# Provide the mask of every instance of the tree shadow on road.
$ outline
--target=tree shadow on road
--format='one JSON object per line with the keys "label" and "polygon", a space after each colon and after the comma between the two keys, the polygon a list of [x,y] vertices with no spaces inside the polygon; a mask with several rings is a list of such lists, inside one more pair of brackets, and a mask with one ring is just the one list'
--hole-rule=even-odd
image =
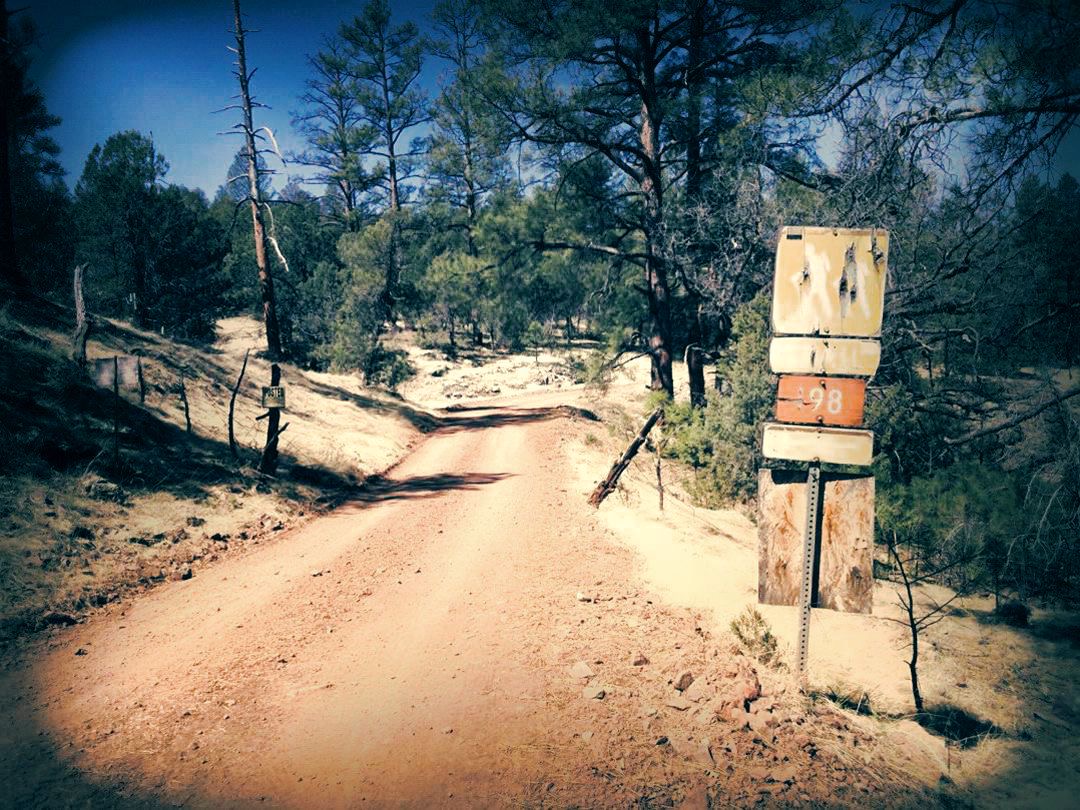
{"label": "tree shadow on road", "polygon": [[581,418],[591,421],[598,421],[596,415],[584,409],[562,405],[551,407],[522,408],[506,407],[456,407],[447,410],[447,415],[442,418],[442,425],[439,429],[439,433],[452,433],[469,430],[478,430],[543,421],[558,418]]}
{"label": "tree shadow on road", "polygon": [[476,490],[485,485],[496,483],[512,475],[508,473],[466,473],[460,474],[441,473],[432,475],[420,476],[403,479],[393,479],[376,476],[369,479],[362,488],[351,497],[349,501],[366,505],[385,501],[432,498],[453,490]]}

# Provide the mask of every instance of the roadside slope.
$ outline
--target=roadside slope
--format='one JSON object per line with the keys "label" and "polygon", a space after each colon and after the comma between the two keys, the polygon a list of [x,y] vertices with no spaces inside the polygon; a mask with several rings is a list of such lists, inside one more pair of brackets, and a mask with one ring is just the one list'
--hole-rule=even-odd
{"label": "roadside slope", "polygon": [[[5,449],[0,460],[0,643],[53,621],[70,621],[92,608],[118,599],[123,590],[191,574],[205,562],[275,534],[323,510],[350,487],[400,460],[438,421],[433,415],[390,395],[363,388],[354,376],[312,373],[282,364],[288,403],[281,440],[282,464],[276,480],[253,472],[265,435],[265,421],[258,421],[260,387],[270,381],[268,363],[257,355],[262,343],[259,325],[244,317],[221,322],[218,345],[200,347],[172,341],[118,322],[98,319],[87,351],[91,362],[126,355],[139,355],[144,369],[145,402],[135,390],[123,390],[117,399],[110,388],[97,387],[71,363],[67,310],[46,301],[14,301],[0,313],[0,445]],[[247,351],[251,354],[235,402],[236,459],[229,451],[227,426],[230,399]],[[183,394],[192,426],[187,432]]]}

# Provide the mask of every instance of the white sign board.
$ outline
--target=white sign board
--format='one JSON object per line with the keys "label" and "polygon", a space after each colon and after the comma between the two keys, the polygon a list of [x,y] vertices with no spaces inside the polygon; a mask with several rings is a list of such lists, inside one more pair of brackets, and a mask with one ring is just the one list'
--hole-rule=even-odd
{"label": "white sign board", "polygon": [[782,229],[776,256],[772,318],[773,332],[778,335],[874,337],[880,336],[887,271],[888,232],[876,229],[843,229],[789,226]]}
{"label": "white sign board", "polygon": [[770,367],[775,374],[845,375],[870,377],[875,373],[880,362],[880,342],[871,339],[797,337],[774,337],[770,344]]}
{"label": "white sign board", "polygon": [[764,427],[763,446],[763,455],[767,458],[855,465],[870,465],[873,453],[873,435],[872,431],[789,424],[766,423]]}

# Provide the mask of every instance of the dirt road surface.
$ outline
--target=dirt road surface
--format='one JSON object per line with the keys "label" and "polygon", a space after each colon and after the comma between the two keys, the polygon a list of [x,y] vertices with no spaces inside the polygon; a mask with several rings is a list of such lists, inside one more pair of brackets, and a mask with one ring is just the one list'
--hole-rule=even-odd
{"label": "dirt road surface", "polygon": [[[570,487],[563,472],[580,440],[582,418],[566,408],[506,406],[450,413],[444,426],[360,498],[280,539],[95,614],[85,623],[34,641],[9,658],[0,677],[0,768],[5,776],[0,804],[23,807],[132,807],[629,806],[793,804],[860,804],[871,794],[902,803],[912,797],[860,762],[852,765],[814,734],[821,724],[840,748],[860,739],[840,718],[804,717],[786,694],[690,612],[662,604],[636,579],[630,551],[608,540],[581,492]],[[684,669],[714,692],[732,679],[759,685],[757,722],[730,721],[680,695],[672,683]]]}

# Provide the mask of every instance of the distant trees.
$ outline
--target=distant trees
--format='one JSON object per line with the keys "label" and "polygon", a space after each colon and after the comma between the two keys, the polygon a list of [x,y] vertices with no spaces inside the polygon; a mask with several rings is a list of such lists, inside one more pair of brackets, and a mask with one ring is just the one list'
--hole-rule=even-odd
{"label": "distant trees", "polygon": [[672,203],[683,187],[698,195],[716,165],[725,159],[724,134],[739,124],[760,144],[754,152],[742,152],[738,158],[767,166],[782,148],[767,141],[771,134],[761,117],[750,117],[755,99],[750,95],[775,71],[795,63],[802,42],[809,41],[824,17],[821,3],[771,6],[755,3],[672,2],[611,4],[597,1],[553,5],[540,17],[529,2],[492,2],[486,5],[515,78],[490,90],[489,97],[513,125],[516,137],[578,159],[599,154],[619,176],[619,194],[626,204],[612,211],[618,228],[614,243],[576,245],[583,252],[607,252],[639,270],[648,313],[647,348],[652,361],[652,388],[673,395],[672,361],[676,351],[676,326],[673,320],[673,297],[680,281],[664,246]]}
{"label": "distant trees", "polygon": [[428,120],[427,102],[417,83],[422,63],[423,48],[418,29],[413,22],[393,25],[387,0],[368,0],[357,17],[342,25],[340,32],[347,56],[347,69],[352,79],[364,155],[372,159],[377,168],[372,179],[384,198],[384,210],[390,222],[390,231],[383,256],[385,279],[380,296],[386,321],[392,321],[401,270],[401,213],[407,194],[406,183],[414,174],[422,146],[410,143],[416,127]]}
{"label": "distant trees", "polygon": [[69,266],[72,252],[72,244],[64,221],[69,215],[70,198],[58,159],[59,147],[48,133],[60,123],[60,119],[48,112],[42,92],[28,79],[30,46],[37,36],[32,21],[7,10],[6,3],[0,6],[0,276],[10,284],[47,292],[70,288]]}
{"label": "distant trees", "polygon": [[472,257],[478,256],[476,232],[481,206],[486,196],[509,181],[509,164],[507,153],[512,133],[495,111],[485,104],[482,95],[484,83],[489,80],[488,71],[496,69],[486,63],[488,48],[478,7],[466,0],[445,0],[435,7],[433,14],[438,38],[433,43],[433,52],[447,61],[450,66],[447,79],[432,106],[433,132],[427,145],[427,197],[434,202],[445,202],[457,214],[452,226],[463,230],[465,252]]}
{"label": "distant trees", "polygon": [[73,217],[77,234],[75,252],[77,260],[87,266],[89,306],[91,310],[110,315],[131,317],[142,328],[162,329],[175,336],[204,338],[210,334],[217,308],[219,270],[226,246],[221,229],[211,217],[207,200],[200,192],[163,185],[169,166],[150,138],[134,131],[119,132],[92,149],[75,190]]}
{"label": "distant trees", "polygon": [[[76,219],[79,224],[78,260],[91,266],[91,272],[110,280],[111,294],[101,304],[114,313],[121,312],[120,301],[124,302],[136,325],[146,328],[149,324],[149,277],[156,271],[157,241],[154,205],[159,191],[158,184],[169,167],[150,139],[132,130],[114,135],[92,149],[75,190]],[[103,286],[94,288],[99,296],[103,290]]]}
{"label": "distant trees", "polygon": [[339,220],[344,230],[355,231],[360,227],[363,195],[371,189],[374,180],[364,168],[363,160],[370,147],[368,133],[364,129],[363,111],[356,93],[356,80],[348,46],[340,35],[325,37],[322,50],[307,59],[313,75],[306,82],[306,90],[300,98],[302,109],[293,114],[293,125],[306,141],[307,148],[291,158],[297,163],[313,168],[315,172],[308,181],[324,188],[329,198],[328,212]]}

